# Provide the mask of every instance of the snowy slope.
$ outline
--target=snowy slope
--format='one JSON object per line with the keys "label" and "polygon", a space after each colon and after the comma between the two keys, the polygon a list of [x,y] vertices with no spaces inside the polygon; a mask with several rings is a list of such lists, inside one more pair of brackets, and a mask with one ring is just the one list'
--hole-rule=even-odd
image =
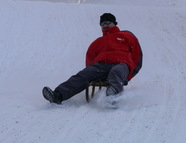
{"label": "snowy slope", "polygon": [[[186,143],[186,100],[185,96],[186,90],[186,66],[185,62],[186,42],[186,4],[185,0],[152,0],[147,2],[146,0],[114,0],[70,0],[39,0],[26,1],[16,0],[8,0],[4,1],[0,1],[0,107],[0,143],[59,143],[63,142],[74,143],[143,143]],[[45,85],[49,86],[53,89],[60,83],[79,71],[85,66],[85,53],[90,43],[98,37],[102,35],[99,25],[99,16],[105,12],[111,12],[117,17],[118,25],[122,30],[126,29],[132,31],[138,38],[141,44],[144,55],[144,60],[143,67],[139,74],[132,80],[126,88],[121,99],[120,108],[116,110],[106,109],[101,106],[99,101],[100,97],[104,96],[104,89],[88,104],[85,100],[85,93],[83,92],[58,106],[51,104],[44,100],[41,94],[41,90]]]}

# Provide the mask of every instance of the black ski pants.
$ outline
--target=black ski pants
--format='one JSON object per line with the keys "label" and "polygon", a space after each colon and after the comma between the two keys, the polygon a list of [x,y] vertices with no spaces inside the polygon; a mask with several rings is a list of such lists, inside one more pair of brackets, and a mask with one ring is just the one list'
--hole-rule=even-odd
{"label": "black ski pants", "polygon": [[55,90],[55,92],[59,92],[62,96],[64,101],[65,100],[66,100],[86,89],[87,83],[92,81],[99,80],[104,79],[102,78],[107,78],[107,80],[109,84],[109,86],[112,86],[119,94],[122,90],[123,92],[123,86],[127,84],[128,83],[128,79],[127,79],[129,72],[128,66],[127,65],[122,63],[116,64],[107,64],[98,62],[91,66],[88,66],[79,72],[75,75],[71,76],[68,80],[60,84]]}

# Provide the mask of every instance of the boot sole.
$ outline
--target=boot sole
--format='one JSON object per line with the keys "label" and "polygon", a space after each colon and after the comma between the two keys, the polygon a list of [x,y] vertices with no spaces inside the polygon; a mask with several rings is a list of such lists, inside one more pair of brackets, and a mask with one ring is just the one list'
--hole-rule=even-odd
{"label": "boot sole", "polygon": [[43,97],[51,103],[54,103],[53,95],[53,91],[48,87],[44,87],[42,91],[43,95]]}

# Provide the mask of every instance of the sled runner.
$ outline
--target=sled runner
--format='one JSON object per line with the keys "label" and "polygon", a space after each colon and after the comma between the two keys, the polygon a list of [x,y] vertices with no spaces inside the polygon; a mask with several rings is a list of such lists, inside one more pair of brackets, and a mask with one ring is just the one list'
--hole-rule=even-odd
{"label": "sled runner", "polygon": [[[93,99],[93,97],[95,93],[95,87],[99,87],[99,89],[100,91],[102,87],[107,87],[109,85],[107,81],[105,80],[100,80],[96,81],[88,82],[86,88],[86,101],[89,102],[92,97]],[[92,88],[91,93],[89,90],[91,86]]]}

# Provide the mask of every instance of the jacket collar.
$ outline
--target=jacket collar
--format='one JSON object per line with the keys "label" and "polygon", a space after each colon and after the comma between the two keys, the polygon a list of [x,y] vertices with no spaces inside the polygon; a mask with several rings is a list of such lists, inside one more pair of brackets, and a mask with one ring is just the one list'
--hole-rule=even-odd
{"label": "jacket collar", "polygon": [[114,33],[119,32],[121,30],[116,26],[113,27],[107,30],[102,30],[103,36],[104,36]]}

